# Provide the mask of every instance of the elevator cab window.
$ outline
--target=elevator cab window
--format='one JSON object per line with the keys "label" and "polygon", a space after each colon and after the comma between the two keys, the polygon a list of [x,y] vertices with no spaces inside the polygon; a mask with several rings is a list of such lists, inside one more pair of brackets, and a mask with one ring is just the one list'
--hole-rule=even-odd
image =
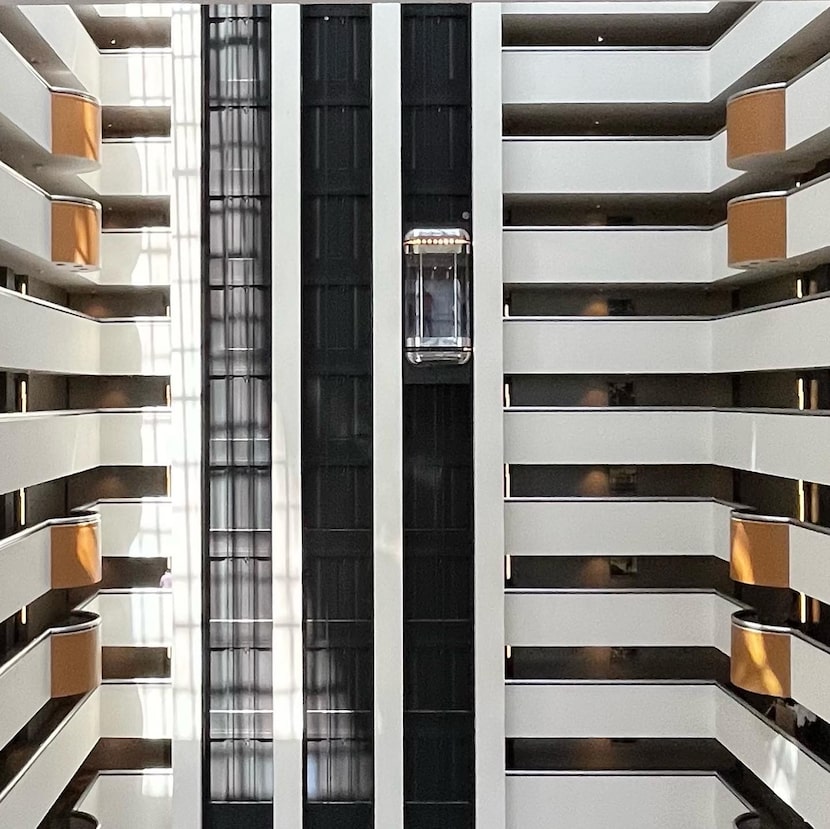
{"label": "elevator cab window", "polygon": [[471,245],[469,234],[463,229],[430,229],[412,229],[404,236],[404,344],[406,356],[411,364],[420,365],[439,362],[462,365],[470,359],[472,348],[470,291]]}

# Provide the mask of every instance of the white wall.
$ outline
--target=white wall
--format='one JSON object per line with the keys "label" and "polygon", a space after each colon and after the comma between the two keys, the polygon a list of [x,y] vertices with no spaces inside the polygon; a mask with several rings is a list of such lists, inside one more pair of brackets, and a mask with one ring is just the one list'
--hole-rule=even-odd
{"label": "white wall", "polygon": [[63,722],[49,741],[42,744],[41,749],[23,774],[0,793],[0,827],[36,827],[55,802],[96,743],[99,735],[99,698],[97,690],[85,697]]}
{"label": "white wall", "polygon": [[171,543],[173,514],[171,500],[164,498],[146,498],[134,500],[109,500],[98,502],[95,507],[101,517],[101,537],[102,555],[106,557],[135,557],[139,558],[168,557],[172,555]]}
{"label": "white wall", "polygon": [[[122,55],[102,59],[105,69],[113,68],[110,60],[118,61],[128,80],[116,79],[119,93],[135,105],[154,100],[171,104],[171,133],[174,150],[174,176],[170,202],[171,254],[176,265],[171,275],[171,316],[173,321],[171,379],[172,401],[172,431],[171,478],[173,543],[174,643],[171,666],[176,713],[173,725],[172,762],[174,770],[172,818],[159,821],[162,826],[172,825],[177,829],[199,829],[202,825],[201,803],[202,779],[202,520],[200,499],[192,496],[202,488],[202,421],[201,218],[199,210],[203,161],[201,151],[202,99],[201,8],[196,4],[173,3],[171,9],[171,51],[162,62],[149,62],[143,73],[144,56]],[[275,202],[275,226],[282,221]],[[274,32],[280,31],[274,9]],[[273,566],[279,566],[275,544]],[[277,289],[274,298],[286,299]]]}
{"label": "white wall", "polygon": [[792,589],[809,595],[830,604],[830,550],[830,535],[819,531],[796,525],[790,525],[789,530],[790,563],[789,582]]}
{"label": "white wall", "polygon": [[563,647],[602,646],[636,647],[641,646],[693,646],[716,647],[729,654],[729,629],[731,613],[739,609],[737,605],[712,593],[696,592],[642,592],[634,593],[590,591],[548,592],[524,592],[507,590],[505,596],[505,643],[516,646]]}
{"label": "white wall", "polygon": [[173,64],[170,50],[133,49],[104,53],[100,54],[101,78],[100,96],[103,106],[170,106],[173,96]]}
{"label": "white wall", "polygon": [[134,138],[129,140],[107,141],[102,142],[100,170],[80,176],[101,196],[125,195],[166,196],[170,194],[172,169],[172,146],[170,138]]}
{"label": "white wall", "polygon": [[792,697],[826,721],[830,721],[830,659],[830,652],[794,635],[791,639],[791,667]]}
{"label": "white wall", "polygon": [[733,819],[747,809],[715,775],[671,774],[595,774],[526,775],[510,775],[507,780],[507,829],[549,829],[562,826],[571,829],[597,829],[602,826],[617,829],[731,829]]}
{"label": "white wall", "polygon": [[169,229],[161,228],[145,228],[132,230],[111,230],[103,232],[101,238],[101,270],[96,278],[97,284],[109,286],[165,286],[171,283],[171,235]]}
{"label": "white wall", "polygon": [[372,6],[372,198],[373,234],[372,329],[373,391],[372,395],[373,521],[374,661],[384,669],[374,671],[374,780],[376,825],[396,829],[404,829],[403,621],[403,432],[401,359],[399,350],[389,345],[399,341],[402,300],[402,280],[388,278],[400,268],[401,188],[401,5],[392,3]]}
{"label": "white wall", "polygon": [[512,738],[711,738],[715,731],[715,699],[722,691],[710,683],[688,684],[633,682],[613,682],[603,683],[562,681],[553,683],[508,683],[506,690],[506,737]]}
{"label": "white wall", "polygon": [[28,137],[45,149],[51,150],[51,95],[46,85],[33,69],[9,43],[0,35],[0,75],[4,80],[0,94],[0,117],[24,132]]}
{"label": "white wall", "polygon": [[169,680],[105,681],[100,688],[101,706],[100,737],[107,738],[171,739],[172,734],[173,702],[172,686]]}
{"label": "white wall", "polygon": [[713,555],[728,561],[730,506],[709,500],[653,500],[585,499],[509,500],[505,502],[505,552],[514,555],[572,556],[615,555]]}
{"label": "white wall", "polygon": [[532,139],[505,139],[503,143],[503,186],[505,194],[625,193],[709,193],[744,174],[725,167],[725,132],[712,139],[585,139],[546,138]]}
{"label": "white wall", "polygon": [[501,86],[501,64],[499,57],[502,33],[500,5],[476,2],[471,9],[472,41],[472,233],[475,249],[474,263],[473,329],[488,333],[476,341],[473,365],[473,472],[475,483],[474,516],[474,632],[476,811],[477,829],[504,829],[505,812],[504,663],[502,643],[504,628],[503,575],[504,532],[503,499],[504,495],[502,427],[503,351],[500,321],[502,309],[502,198],[499,162],[501,157],[502,105],[497,91]]}
{"label": "white wall", "polygon": [[31,719],[51,698],[51,639],[47,636],[21,653],[12,661],[0,666],[0,750],[4,747]]}
{"label": "white wall", "polygon": [[169,590],[136,588],[131,590],[102,590],[90,601],[83,605],[83,609],[101,615],[101,643],[103,647],[112,646],[170,646],[172,641],[172,595]]}
{"label": "white wall", "polygon": [[94,815],[105,829],[135,829],[140,826],[149,829],[163,829],[173,826],[172,807],[173,774],[164,770],[148,770],[131,772],[110,772],[99,774],[89,789],[77,805],[78,809]]}
{"label": "white wall", "polygon": [[726,225],[713,228],[621,228],[611,227],[505,228],[504,233],[504,284],[592,284],[603,283],[626,284],[710,284],[739,272],[726,265]]}
{"label": "white wall", "polygon": [[0,586],[0,619],[6,619],[31,602],[51,589],[51,531],[49,527],[44,527],[33,532],[18,534],[0,542]]}

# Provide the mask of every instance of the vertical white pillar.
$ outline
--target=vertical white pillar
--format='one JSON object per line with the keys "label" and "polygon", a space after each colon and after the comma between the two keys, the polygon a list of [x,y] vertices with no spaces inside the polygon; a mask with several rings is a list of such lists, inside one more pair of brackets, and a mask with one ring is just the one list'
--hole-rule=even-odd
{"label": "vertical white pillar", "polygon": [[372,148],[373,228],[373,418],[374,728],[375,752],[374,764],[375,826],[390,829],[403,829],[403,586],[401,305],[402,301],[401,110],[401,9],[398,3],[381,3],[372,6]]}
{"label": "vertical white pillar", "polygon": [[174,628],[172,670],[174,706],[172,750],[173,780],[173,825],[178,829],[200,829],[202,786],[202,636],[201,421],[202,408],[201,239],[201,10],[199,5],[175,4],[171,17],[173,90],[171,117],[173,164],[171,203],[171,395],[173,439],[172,443],[171,486],[173,513],[172,563]]}
{"label": "vertical white pillar", "polygon": [[504,677],[504,616],[503,563],[504,549],[502,365],[502,185],[501,6],[497,3],[472,3],[472,176],[474,337],[473,400],[475,507],[475,589],[476,821],[477,829],[505,829]]}
{"label": "vertical white pillar", "polygon": [[272,512],[274,741],[274,829],[299,829],[303,824],[303,674],[302,599],[301,433],[301,249],[300,222],[301,100],[300,5],[275,3],[272,7],[272,294],[272,407]]}

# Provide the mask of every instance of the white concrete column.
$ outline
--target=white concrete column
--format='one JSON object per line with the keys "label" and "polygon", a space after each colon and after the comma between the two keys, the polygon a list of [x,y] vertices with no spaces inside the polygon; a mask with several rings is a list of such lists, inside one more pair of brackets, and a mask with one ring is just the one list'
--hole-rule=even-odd
{"label": "white concrete column", "polygon": [[472,3],[472,129],[473,315],[474,348],[473,381],[475,568],[475,673],[476,829],[505,829],[504,689],[503,655],[504,631],[503,557],[504,551],[502,368],[502,191],[501,160],[502,114],[501,89],[501,6],[497,3]]}
{"label": "white concrete column", "polygon": [[173,518],[172,554],[174,632],[173,637],[172,674],[174,700],[172,758],[174,776],[172,825],[179,829],[200,829],[202,793],[202,608],[201,449],[202,380],[201,269],[201,7],[189,4],[175,4],[171,10],[173,93],[171,116],[173,170],[171,200],[171,364],[172,444],[171,486]]}
{"label": "white concrete column", "polygon": [[372,170],[373,192],[373,456],[374,676],[374,766],[375,826],[385,829],[403,829],[403,650],[402,361],[401,310],[402,306],[401,107],[401,9],[398,3],[383,3],[372,6]]}
{"label": "white concrete column", "polygon": [[272,5],[272,251],[272,349],[272,482],[273,512],[272,516],[274,737],[274,829],[297,829],[303,825],[303,686],[301,459],[301,309],[300,162],[301,134],[300,101],[301,90],[300,7],[297,3]]}

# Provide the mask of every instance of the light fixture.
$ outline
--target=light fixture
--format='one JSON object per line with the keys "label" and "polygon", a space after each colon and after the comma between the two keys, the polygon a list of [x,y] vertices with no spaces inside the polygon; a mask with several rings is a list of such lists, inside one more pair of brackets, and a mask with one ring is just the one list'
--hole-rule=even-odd
{"label": "light fixture", "polygon": [[604,38],[602,35],[598,35],[597,38],[597,42],[600,43],[604,42]]}

